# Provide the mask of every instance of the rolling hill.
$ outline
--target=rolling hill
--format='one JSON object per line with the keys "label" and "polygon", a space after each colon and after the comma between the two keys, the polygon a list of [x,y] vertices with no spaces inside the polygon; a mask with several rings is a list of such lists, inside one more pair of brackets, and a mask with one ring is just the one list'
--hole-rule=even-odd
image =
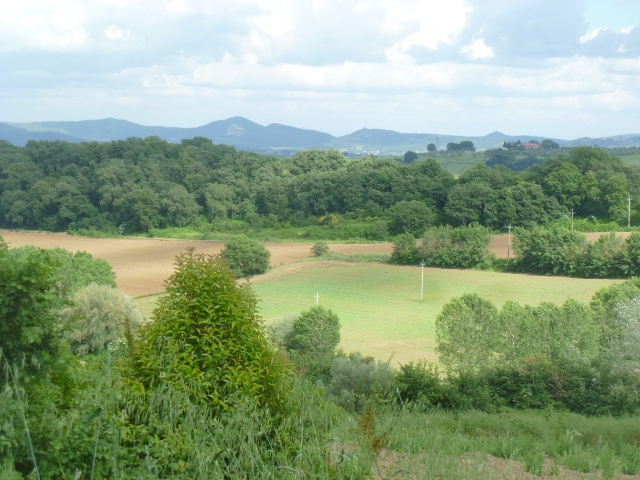
{"label": "rolling hill", "polygon": [[[520,140],[525,143],[531,140],[543,141],[545,137],[530,135],[509,135],[499,132],[493,132],[484,136],[463,136],[428,133],[402,133],[389,130],[365,128],[339,138],[327,133],[279,124],[261,125],[242,117],[233,117],[225,120],[214,121],[200,127],[190,128],[139,125],[128,121],[110,118],[97,120],[71,121],[54,121],[27,123],[0,123],[0,140],[5,140],[15,145],[23,145],[30,140],[62,140],[72,142],[121,140],[132,137],[145,138],[151,136],[156,136],[173,143],[199,136],[211,139],[214,143],[232,145],[239,149],[257,151],[265,153],[288,153],[303,149],[318,148],[323,149],[336,148],[352,154],[402,154],[408,150],[425,151],[429,143],[433,143],[439,148],[446,148],[447,143],[471,140],[478,149],[502,147],[503,140],[513,142]],[[552,139],[564,147],[587,145],[596,145],[607,148],[633,146],[640,146],[640,133],[592,139],[587,137],[573,140]]]}

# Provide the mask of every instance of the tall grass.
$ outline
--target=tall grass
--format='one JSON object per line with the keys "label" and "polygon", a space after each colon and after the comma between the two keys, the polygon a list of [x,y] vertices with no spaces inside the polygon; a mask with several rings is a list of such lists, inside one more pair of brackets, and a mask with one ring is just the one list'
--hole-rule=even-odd
{"label": "tall grass", "polygon": [[[154,386],[147,408],[141,409],[136,392],[126,389],[111,357],[106,355],[86,357],[87,362],[81,373],[85,380],[73,406],[65,410],[43,412],[26,408],[25,417],[30,425],[38,425],[34,440],[34,452],[42,478],[172,478],[341,479],[390,478],[521,478],[524,474],[561,476],[568,471],[611,479],[623,474],[640,475],[640,418],[594,418],[554,411],[537,412],[504,410],[497,415],[472,411],[455,413],[436,411],[425,413],[408,405],[378,406],[379,412],[368,406],[363,415],[352,416],[326,399],[322,390],[299,379],[294,380],[283,409],[278,412],[269,412],[246,400],[239,401],[233,411],[215,417],[206,406],[192,404],[184,395],[166,385]],[[4,449],[0,470],[1,478],[22,478],[13,468],[11,455]],[[20,449],[28,449],[21,429],[11,431],[3,428],[3,441],[13,443]]]}

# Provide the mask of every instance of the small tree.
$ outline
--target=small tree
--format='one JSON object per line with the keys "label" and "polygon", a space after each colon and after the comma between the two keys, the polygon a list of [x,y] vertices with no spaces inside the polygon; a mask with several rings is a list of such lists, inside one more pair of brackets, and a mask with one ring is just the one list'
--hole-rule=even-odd
{"label": "small tree", "polygon": [[234,274],[238,278],[248,277],[266,272],[269,266],[270,252],[258,241],[242,236],[229,241],[221,252],[222,257],[226,260]]}
{"label": "small tree", "polygon": [[431,153],[435,152],[436,150],[436,145],[433,143],[429,143],[427,147],[427,151]]}
{"label": "small tree", "polygon": [[478,370],[483,367],[488,369],[495,360],[493,354],[496,350],[499,332],[497,331],[499,312],[493,304],[475,294],[466,294],[461,297],[452,299],[443,309],[436,319],[436,348],[440,361],[446,368],[448,373],[470,372]]}
{"label": "small tree", "polygon": [[332,311],[321,306],[315,306],[302,313],[295,319],[290,333],[285,343],[294,361],[301,369],[306,370],[307,375],[313,380],[329,381],[330,377],[331,364],[334,357],[336,348],[340,341],[340,322],[338,316]]}
{"label": "small tree", "polygon": [[310,249],[313,256],[318,257],[325,255],[329,252],[329,248],[328,244],[324,241],[320,241],[316,242]]}

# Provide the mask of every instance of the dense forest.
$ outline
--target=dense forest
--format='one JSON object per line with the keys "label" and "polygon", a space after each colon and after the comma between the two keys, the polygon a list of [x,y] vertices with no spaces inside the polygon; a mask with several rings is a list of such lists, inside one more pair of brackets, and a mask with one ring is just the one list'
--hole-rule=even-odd
{"label": "dense forest", "polygon": [[480,163],[455,178],[433,158],[407,163],[391,158],[366,157],[352,160],[335,150],[306,150],[287,158],[245,152],[198,137],[175,144],[153,137],[107,142],[68,143],[60,141],[31,141],[21,148],[0,141],[0,227],[78,232],[149,233],[158,228],[193,226],[200,229],[232,224],[251,228],[322,225],[333,227],[341,222],[356,221],[366,226],[350,236],[378,240],[403,232],[419,234],[429,225],[463,226],[475,223],[500,231],[508,225],[529,227],[568,215],[626,223],[628,197],[638,198],[640,169],[627,166],[598,147],[580,147],[559,153],[520,171],[523,162],[513,163],[510,151],[493,152],[489,166]]}

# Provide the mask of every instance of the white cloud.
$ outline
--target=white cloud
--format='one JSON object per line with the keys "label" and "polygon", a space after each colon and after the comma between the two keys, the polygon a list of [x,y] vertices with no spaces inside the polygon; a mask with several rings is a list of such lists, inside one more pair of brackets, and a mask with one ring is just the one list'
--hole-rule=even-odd
{"label": "white cloud", "polygon": [[120,40],[124,39],[127,35],[127,34],[128,33],[123,30],[113,25],[105,29],[104,32],[105,37],[106,37],[110,40]]}
{"label": "white cloud", "polygon": [[481,60],[491,58],[495,56],[493,49],[485,43],[484,39],[480,38],[481,39],[476,39],[470,43],[464,46],[460,49],[460,53],[467,56],[471,60]]}
{"label": "white cloud", "polygon": [[635,26],[636,25],[631,25],[631,26],[624,28],[620,29],[619,33],[627,35],[629,34],[634,30]]}
{"label": "white cloud", "polygon": [[599,27],[595,29],[586,33],[579,38],[579,42],[583,44],[588,42],[596,38],[602,31],[607,30]]}

